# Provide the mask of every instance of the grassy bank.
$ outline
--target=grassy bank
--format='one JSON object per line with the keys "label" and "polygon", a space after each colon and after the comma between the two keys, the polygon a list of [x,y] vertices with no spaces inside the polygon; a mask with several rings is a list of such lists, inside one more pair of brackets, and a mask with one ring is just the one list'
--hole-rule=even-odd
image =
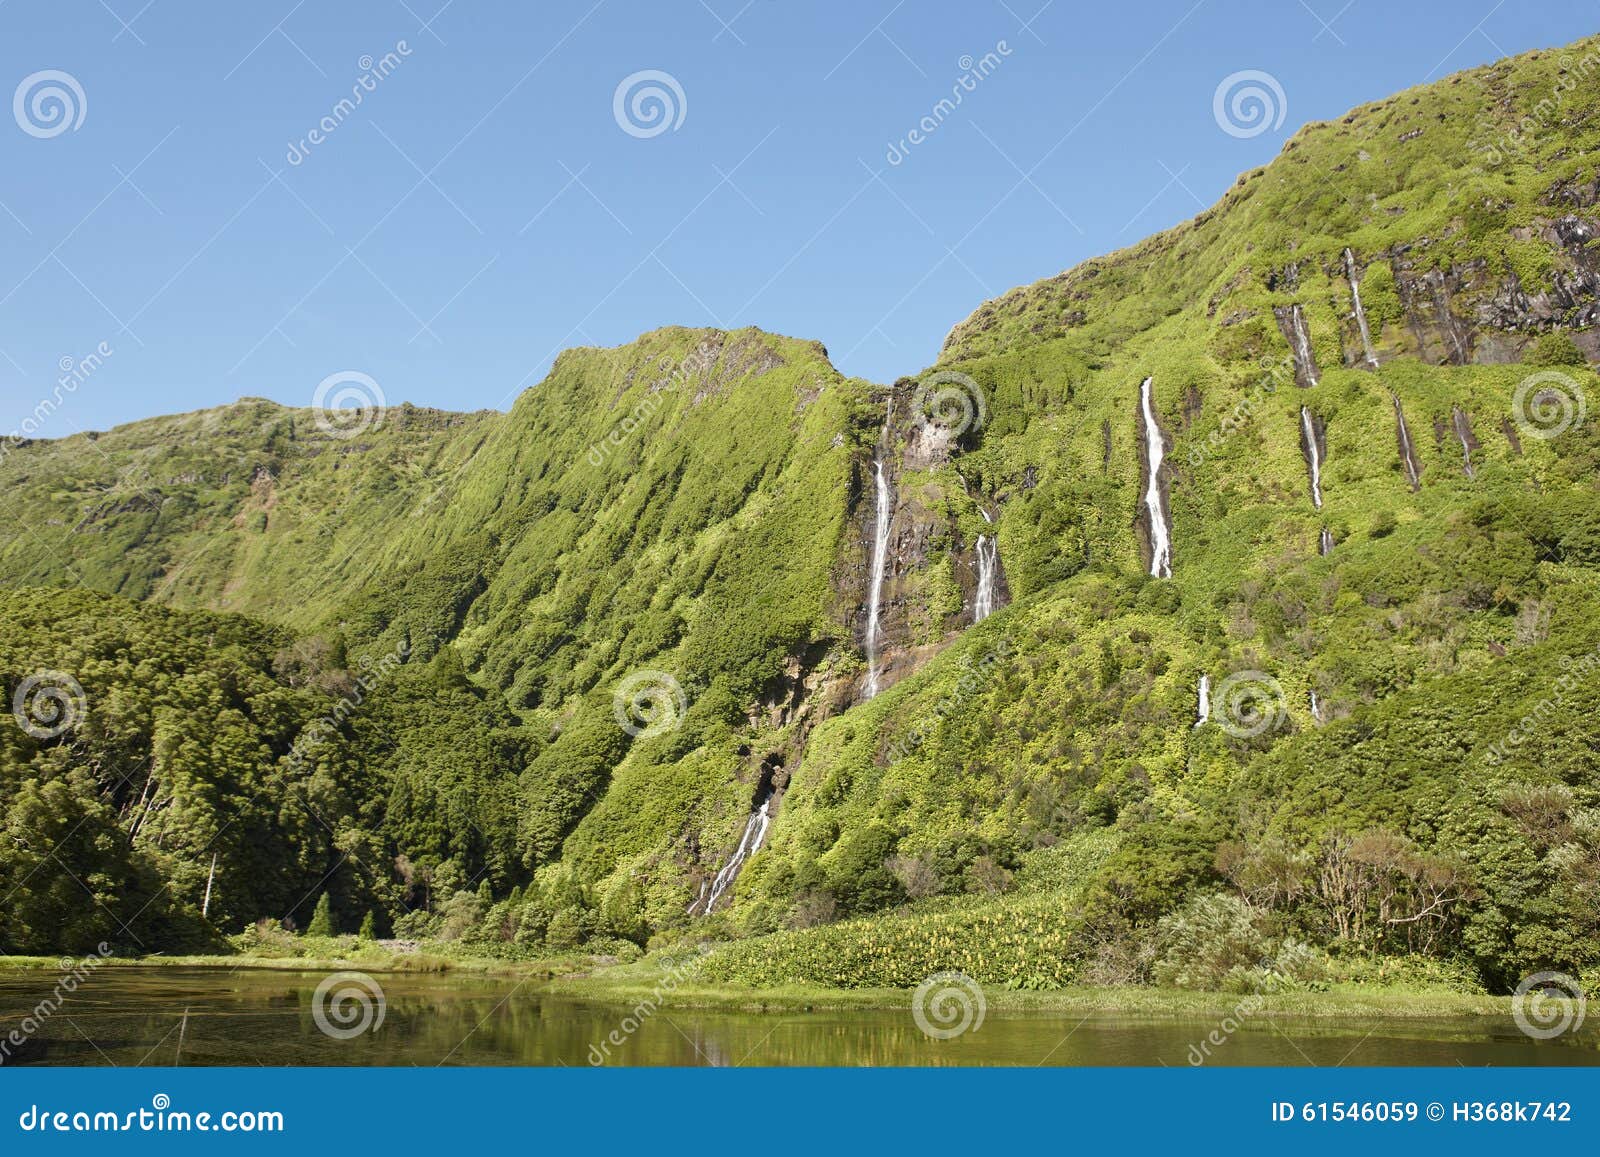
{"label": "grassy bank", "polygon": [[[242,955],[159,956],[106,959],[104,968],[203,968],[297,972],[326,972],[348,969],[379,973],[450,973],[502,978],[525,985],[524,992],[628,1006],[649,1002],[655,1006],[733,1012],[796,1012],[909,1008],[914,991],[900,988],[836,988],[796,984],[766,987],[691,982],[692,967],[673,973],[654,961],[607,965],[585,956],[523,961],[367,950],[353,955],[274,957]],[[1250,1001],[1258,1014],[1309,1019],[1417,1019],[1447,1017],[1510,1017],[1510,998],[1410,986],[1346,983],[1315,992],[1297,991],[1254,995],[1155,988],[1071,986],[1052,990],[1020,990],[985,986],[984,999],[992,1012],[1186,1019],[1224,1016]],[[0,972],[55,971],[61,967],[58,957],[0,956]]]}

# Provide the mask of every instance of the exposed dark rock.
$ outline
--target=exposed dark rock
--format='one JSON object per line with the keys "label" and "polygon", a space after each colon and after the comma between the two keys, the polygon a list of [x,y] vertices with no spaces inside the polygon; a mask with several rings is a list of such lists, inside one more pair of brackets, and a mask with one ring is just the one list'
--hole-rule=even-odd
{"label": "exposed dark rock", "polygon": [[1288,344],[1292,355],[1296,382],[1302,388],[1309,388],[1318,384],[1320,376],[1311,344],[1309,329],[1300,305],[1298,303],[1285,307],[1275,307],[1274,312],[1280,330]]}
{"label": "exposed dark rock", "polygon": [[1420,477],[1422,469],[1403,410],[1401,402],[1397,394],[1391,394],[1396,416],[1398,444],[1402,466],[1412,492],[1420,490]]}
{"label": "exposed dark rock", "polygon": [[1458,406],[1453,406],[1451,416],[1451,428],[1462,448],[1463,470],[1468,478],[1475,478],[1476,469],[1472,461],[1472,454],[1480,445],[1473,432],[1468,415]]}

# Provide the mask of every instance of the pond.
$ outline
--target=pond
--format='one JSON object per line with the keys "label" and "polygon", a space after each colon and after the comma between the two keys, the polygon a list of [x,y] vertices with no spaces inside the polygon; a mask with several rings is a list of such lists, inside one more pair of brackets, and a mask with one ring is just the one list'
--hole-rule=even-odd
{"label": "pond", "polygon": [[[93,973],[53,1011],[34,1016],[59,977],[53,970],[0,972],[0,1060],[9,1065],[591,1065],[997,1065],[1379,1065],[1600,1065],[1600,1036],[1591,1027],[1542,1042],[1520,1033],[1511,1018],[1299,1019],[1256,1013],[1227,1024],[1216,1018],[989,1009],[980,1023],[952,1039],[933,1039],[919,1028],[908,1008],[762,1013],[665,1008],[637,1015],[629,1006],[541,993],[532,983],[457,974],[384,973],[360,980],[348,973],[317,996],[327,972],[118,967]],[[27,1038],[19,1047],[5,1039],[14,1029]]]}

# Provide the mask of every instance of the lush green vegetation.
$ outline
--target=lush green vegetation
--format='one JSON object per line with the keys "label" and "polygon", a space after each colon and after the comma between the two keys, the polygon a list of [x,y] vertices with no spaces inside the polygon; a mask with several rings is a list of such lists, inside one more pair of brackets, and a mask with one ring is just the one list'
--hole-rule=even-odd
{"label": "lush green vegetation", "polygon": [[[1588,43],[1469,72],[1302,130],[1277,158],[1187,225],[985,305],[952,332],[939,365],[975,381],[989,418],[946,451],[921,442],[902,406],[890,436],[900,544],[891,605],[894,685],[859,703],[860,625],[882,395],[833,371],[821,346],[756,332],[656,331],[619,350],[573,350],[505,416],[397,410],[355,439],[331,438],[304,413],[257,402],[13,450],[0,463],[0,482],[24,517],[0,536],[0,673],[9,692],[39,668],[72,673],[89,707],[78,726],[45,739],[7,728],[0,745],[1,951],[47,952],[111,939],[126,950],[307,949],[340,937],[418,939],[470,957],[631,956],[688,940],[730,941],[705,961],[704,979],[752,986],[900,987],[947,968],[1018,990],[1106,984],[1315,992],[1361,981],[1504,992],[1533,969],[1600,973],[1600,501],[1600,421],[1576,421],[1550,439],[1530,430],[1518,386],[1537,368],[1598,406],[1592,253],[1561,221],[1595,221],[1599,128]],[[1137,386],[1147,375],[1169,440],[1173,577],[1149,579],[1141,541]],[[1250,671],[1271,712],[1253,735],[1195,723],[1198,678]],[[710,917],[694,907],[765,787],[778,788],[772,833]],[[975,627],[964,612],[982,509],[993,514],[1011,604]],[[683,706],[662,729],[618,726],[615,689],[637,671]],[[1300,388],[1277,312],[1302,307],[1320,380]],[[1326,427],[1321,509],[1310,501],[1300,407]],[[1350,249],[1380,367],[1365,366],[1343,252]],[[1552,92],[1560,115],[1509,148],[1507,128]],[[1397,447],[1398,402],[1422,471],[1412,487]]]}

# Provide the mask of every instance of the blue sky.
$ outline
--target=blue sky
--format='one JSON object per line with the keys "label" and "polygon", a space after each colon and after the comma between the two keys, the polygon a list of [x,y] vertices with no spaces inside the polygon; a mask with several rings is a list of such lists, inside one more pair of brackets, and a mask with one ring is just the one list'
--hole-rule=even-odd
{"label": "blue sky", "polygon": [[[946,331],[983,300],[1178,222],[1215,200],[1240,171],[1269,160],[1299,124],[1505,54],[1565,43],[1596,30],[1587,5],[1464,1],[1450,6],[1335,0],[1074,5],[1062,0],[784,2],[780,0],[553,0],[535,5],[459,0],[225,4],[158,0],[0,0],[0,97],[24,88],[22,112],[0,117],[0,435],[16,427],[54,387],[65,360],[112,351],[38,432],[49,437],[256,395],[304,406],[328,375],[355,370],[376,380],[387,399],[454,409],[505,408],[569,345],[617,345],[659,325],[750,325],[822,341],[842,370],[884,382],[931,364]],[[1222,78],[1246,69],[1269,73],[1283,90],[1283,123],[1251,136],[1223,132],[1212,112]],[[614,101],[623,78],[649,69],[672,77],[672,124],[617,120]],[[71,128],[32,108],[24,80],[46,69],[67,73],[83,94]],[[887,154],[966,76],[961,103],[891,164]],[[367,75],[359,106],[335,111]],[[307,135],[327,116],[335,126],[315,143]]]}

